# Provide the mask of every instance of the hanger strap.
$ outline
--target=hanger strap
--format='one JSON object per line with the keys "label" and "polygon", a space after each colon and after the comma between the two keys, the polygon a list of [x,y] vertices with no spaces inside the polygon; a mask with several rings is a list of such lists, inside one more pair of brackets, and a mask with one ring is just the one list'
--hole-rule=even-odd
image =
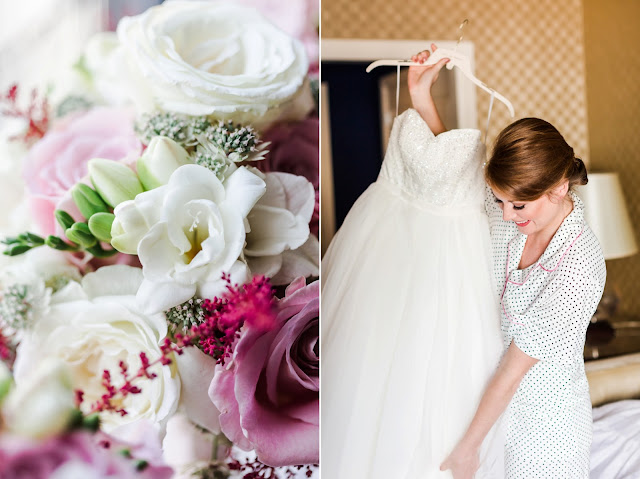
{"label": "hanger strap", "polygon": [[494,91],[491,91],[491,95],[489,108],[486,125],[484,142],[486,146],[486,143],[489,127],[493,104],[494,103],[495,93]]}
{"label": "hanger strap", "polygon": [[397,76],[396,95],[396,117],[398,116],[399,106],[399,102],[400,82],[400,65],[397,65]]}

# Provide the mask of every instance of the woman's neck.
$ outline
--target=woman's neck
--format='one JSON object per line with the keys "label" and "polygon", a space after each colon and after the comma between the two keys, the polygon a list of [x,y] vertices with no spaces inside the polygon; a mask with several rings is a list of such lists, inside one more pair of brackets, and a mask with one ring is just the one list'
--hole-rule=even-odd
{"label": "woman's neck", "polygon": [[567,195],[563,198],[562,203],[559,207],[557,216],[555,218],[548,226],[548,227],[536,233],[529,235],[528,240],[529,240],[539,245],[543,245],[543,249],[547,249],[546,248],[561,225],[566,217],[573,211],[573,201],[568,192]]}

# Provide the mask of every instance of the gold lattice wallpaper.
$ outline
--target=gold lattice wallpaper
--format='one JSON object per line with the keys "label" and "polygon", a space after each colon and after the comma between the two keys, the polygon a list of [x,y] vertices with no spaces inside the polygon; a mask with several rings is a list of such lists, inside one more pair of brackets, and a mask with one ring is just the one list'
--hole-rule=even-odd
{"label": "gold lattice wallpaper", "polygon": [[[322,38],[403,39],[428,39],[457,40],[459,24],[466,18],[470,21],[464,28],[464,39],[474,42],[476,54],[476,75],[484,82],[504,95],[513,103],[517,117],[536,116],[546,119],[557,127],[587,164],[589,159],[589,145],[586,101],[583,10],[582,0],[322,0],[321,31]],[[511,122],[506,108],[496,101],[489,136],[490,143],[502,128]],[[483,129],[489,105],[489,96],[478,90],[478,126]]]}
{"label": "gold lattice wallpaper", "polygon": [[[618,171],[637,240],[640,239],[640,136],[640,43],[640,0],[584,0],[584,13],[588,114],[588,123],[590,135],[591,165],[594,170]],[[640,317],[640,253],[632,257],[607,261],[608,272],[607,289],[618,292],[621,300],[620,307],[621,312]]]}

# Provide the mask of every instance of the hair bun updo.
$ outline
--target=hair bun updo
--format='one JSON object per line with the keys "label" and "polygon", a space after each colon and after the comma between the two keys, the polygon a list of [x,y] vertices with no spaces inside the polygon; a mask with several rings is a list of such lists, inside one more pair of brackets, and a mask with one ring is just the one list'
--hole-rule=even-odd
{"label": "hair bun updo", "polygon": [[579,158],[575,157],[574,160],[574,170],[569,179],[569,186],[578,185],[586,185],[588,182],[588,177],[586,167],[583,161]]}
{"label": "hair bun updo", "polygon": [[485,171],[487,183],[492,187],[519,201],[533,201],[548,193],[561,182],[568,180],[569,188],[587,183],[587,174],[585,166],[581,159],[575,157],[574,151],[555,127],[546,121],[536,118],[523,118],[506,127],[497,137],[492,155],[487,164]]}

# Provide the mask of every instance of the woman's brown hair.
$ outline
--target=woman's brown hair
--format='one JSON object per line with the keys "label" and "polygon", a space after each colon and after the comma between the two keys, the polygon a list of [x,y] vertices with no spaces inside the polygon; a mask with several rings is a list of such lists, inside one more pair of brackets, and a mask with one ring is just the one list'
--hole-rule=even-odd
{"label": "woman's brown hair", "polygon": [[543,120],[536,118],[523,118],[508,126],[501,132],[496,140],[493,153],[485,169],[485,176],[488,184],[513,199],[521,201],[534,201],[565,180],[569,180],[569,187],[586,184],[588,180],[585,166],[581,159],[575,157],[573,150],[554,126]]}

